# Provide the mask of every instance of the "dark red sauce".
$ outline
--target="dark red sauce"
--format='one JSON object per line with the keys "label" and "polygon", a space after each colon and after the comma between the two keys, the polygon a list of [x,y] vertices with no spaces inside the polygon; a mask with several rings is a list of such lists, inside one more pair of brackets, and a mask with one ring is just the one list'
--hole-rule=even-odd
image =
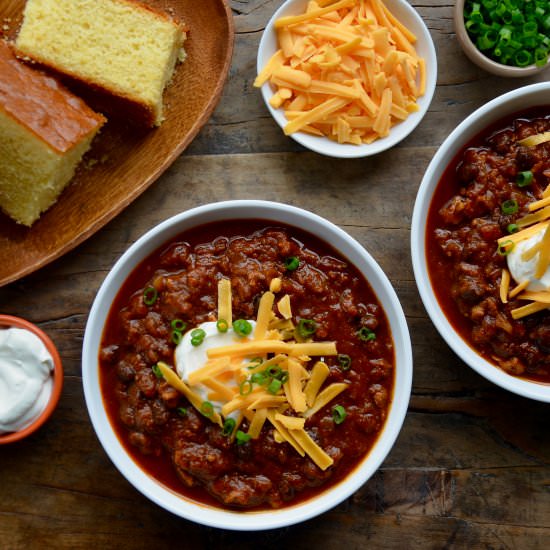
{"label": "dark red sauce", "polygon": [[[508,226],[528,213],[527,205],[541,198],[543,190],[550,182],[550,142],[533,147],[524,147],[516,143],[522,138],[550,130],[550,107],[540,107],[510,116],[492,125],[474,138],[459,152],[443,173],[430,205],[426,234],[426,254],[430,279],[437,298],[448,319],[466,342],[486,359],[511,374],[544,383],[550,383],[550,313],[546,310],[514,321],[510,311],[527,303],[513,298],[505,305],[500,299],[499,293],[502,269],[506,267],[506,258],[498,253],[497,239],[508,234]],[[516,183],[517,173],[530,170],[534,173],[533,184],[520,188]],[[520,209],[514,214],[503,214],[501,204],[508,199],[516,200]]]}
{"label": "dark red sauce", "polygon": [[[188,231],[149,256],[127,279],[114,301],[105,326],[100,357],[100,383],[109,418],[119,438],[136,463],[150,475],[175,492],[200,502],[237,509],[269,509],[303,501],[345,478],[366,456],[374,444],[384,424],[392,398],[394,381],[394,350],[389,324],[381,305],[361,273],[336,251],[313,235],[278,223],[259,220],[213,223]],[[222,434],[220,428],[198,413],[182,396],[152,373],[152,367],[159,359],[173,366],[174,346],[170,338],[170,323],[175,317],[184,320],[190,328],[217,317],[217,280],[222,277],[231,279],[234,318],[255,319],[259,299],[275,276],[282,278],[282,288],[277,297],[289,293],[294,320],[313,319],[317,327],[314,340],[336,340],[338,353],[350,355],[352,368],[345,370],[335,357],[324,358],[331,372],[324,386],[334,382],[347,382],[349,387],[330,403],[306,421],[306,432],[334,459],[334,464],[323,472],[307,457],[302,457],[286,443],[275,443],[271,425],[266,421],[259,438],[238,446]],[[154,285],[159,295],[153,306],[143,302],[143,290]],[[337,403],[345,408],[347,415],[343,423],[334,423],[332,407]],[[294,271],[285,270],[284,263],[289,256],[298,256],[301,265]],[[375,340],[363,341],[356,334],[363,327],[376,334]],[[188,411],[183,417],[177,413],[181,406]],[[246,419],[240,429],[246,433],[248,425]]]}

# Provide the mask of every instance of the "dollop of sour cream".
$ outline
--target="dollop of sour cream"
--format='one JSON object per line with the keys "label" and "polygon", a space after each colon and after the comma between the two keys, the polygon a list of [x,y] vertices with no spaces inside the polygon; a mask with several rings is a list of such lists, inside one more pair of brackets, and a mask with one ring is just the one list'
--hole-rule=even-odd
{"label": "dollop of sour cream", "polygon": [[[231,345],[243,341],[243,338],[237,335],[231,327],[227,332],[219,332],[216,322],[205,322],[185,333],[176,348],[174,356],[175,360],[176,371],[179,376],[184,382],[188,382],[188,378],[191,373],[205,366],[208,359],[207,352],[209,349]],[[191,332],[197,328],[204,330],[205,336],[201,344],[197,346],[193,346],[191,342]],[[193,388],[206,402],[208,390],[201,385]],[[216,410],[220,409],[222,404],[212,400],[212,404]],[[254,320],[249,320],[253,331],[256,324]]]}
{"label": "dollop of sour cream", "polygon": [[46,407],[52,391],[53,383],[52,373],[54,368],[53,358],[40,338],[29,330],[14,327],[6,329],[0,329],[0,433],[7,433],[21,430],[33,422],[42,412]]}
{"label": "dollop of sour cream", "polygon": [[528,261],[522,259],[522,255],[542,240],[544,234],[544,230],[542,230],[529,238],[518,242],[507,256],[507,262],[510,273],[514,280],[519,284],[526,280],[530,281],[527,290],[532,291],[545,291],[550,289],[550,266],[546,271],[541,278],[536,278],[535,275],[538,258],[538,253]]}

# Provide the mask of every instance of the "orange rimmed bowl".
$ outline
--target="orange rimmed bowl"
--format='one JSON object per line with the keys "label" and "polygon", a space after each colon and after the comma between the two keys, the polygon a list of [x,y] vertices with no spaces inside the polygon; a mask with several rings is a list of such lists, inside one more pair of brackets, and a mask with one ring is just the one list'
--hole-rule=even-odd
{"label": "orange rimmed bowl", "polygon": [[0,314],[0,329],[14,327],[28,330],[39,337],[52,357],[54,365],[52,390],[47,404],[43,411],[28,425],[20,430],[4,434],[0,434],[0,445],[20,441],[38,430],[49,418],[57,406],[61,394],[63,383],[63,369],[61,360],[58,352],[54,344],[45,332],[32,323],[21,318],[9,315]]}

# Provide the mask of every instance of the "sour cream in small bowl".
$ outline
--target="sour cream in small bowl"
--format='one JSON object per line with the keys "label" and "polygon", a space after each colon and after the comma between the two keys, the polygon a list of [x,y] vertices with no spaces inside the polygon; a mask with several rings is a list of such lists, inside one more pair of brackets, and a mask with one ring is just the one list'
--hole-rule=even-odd
{"label": "sour cream in small bowl", "polygon": [[55,346],[49,337],[35,325],[23,319],[7,315],[0,315],[0,444],[5,444],[21,440],[39,429],[50,417],[59,400],[63,382],[63,371],[60,357]]}

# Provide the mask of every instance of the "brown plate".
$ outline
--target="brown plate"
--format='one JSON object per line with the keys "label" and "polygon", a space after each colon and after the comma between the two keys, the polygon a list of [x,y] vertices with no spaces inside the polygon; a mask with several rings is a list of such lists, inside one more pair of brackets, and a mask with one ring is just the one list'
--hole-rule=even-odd
{"label": "brown plate", "polygon": [[[149,4],[165,10],[187,23],[189,32],[185,47],[188,57],[177,69],[172,83],[165,93],[165,121],[159,128],[143,132],[109,121],[98,136],[71,184],[64,191],[55,205],[51,208],[29,229],[19,225],[0,212],[0,283],[0,287],[36,270],[74,248],[102,227],[151,185],[187,146],[205,123],[219,100],[230,65],[233,46],[234,30],[231,10],[223,0],[149,0]],[[1,0],[0,5],[0,30],[7,18],[11,18],[6,36],[13,38],[19,26],[24,0]]]}

